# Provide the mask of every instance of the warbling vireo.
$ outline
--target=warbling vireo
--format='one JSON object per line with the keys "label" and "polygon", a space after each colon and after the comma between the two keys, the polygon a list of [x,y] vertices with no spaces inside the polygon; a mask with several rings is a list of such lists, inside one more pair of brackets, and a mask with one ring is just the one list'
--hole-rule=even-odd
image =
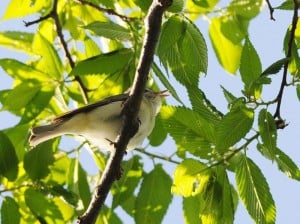
{"label": "warbling vireo", "polygon": [[[115,140],[122,126],[122,121],[121,112],[123,104],[129,95],[127,94],[122,94],[110,97],[109,97],[101,101],[73,110],[55,118],[50,125],[35,127],[31,129],[31,135],[29,140],[30,146],[35,146],[45,141],[66,134],[79,135],[83,136],[92,143],[102,149],[110,150],[114,147],[111,143]],[[140,110],[138,114],[138,118],[140,122],[140,125],[137,133],[131,138],[127,147],[128,150],[133,149],[141,144],[146,137],[151,133],[155,123],[155,118],[161,107],[161,98],[168,95],[166,91],[154,92],[148,89],[146,89],[142,100]]]}

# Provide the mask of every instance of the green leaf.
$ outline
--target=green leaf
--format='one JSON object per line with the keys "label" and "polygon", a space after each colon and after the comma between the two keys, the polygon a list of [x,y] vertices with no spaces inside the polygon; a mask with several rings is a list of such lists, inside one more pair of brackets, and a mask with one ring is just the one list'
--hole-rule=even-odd
{"label": "green leaf", "polygon": [[173,86],[165,76],[160,69],[156,63],[152,63],[152,68],[154,72],[159,79],[162,83],[165,86],[172,96],[173,97],[179,102],[182,104],[183,104],[183,103],[180,99],[176,91]]}
{"label": "green leaf", "polygon": [[[140,157],[136,156],[133,157],[133,158],[129,160],[122,163],[123,172],[122,176],[120,180],[114,184],[112,191],[113,197],[112,208],[116,208],[119,205],[123,207],[127,205],[126,203],[133,197],[135,191],[137,186],[140,181],[143,174],[143,169],[142,165],[140,161]],[[132,215],[133,210],[131,210],[129,214]]]}
{"label": "green leaf", "polygon": [[221,31],[224,36],[233,43],[236,44],[240,44],[247,34],[247,29],[245,29],[244,26],[247,28],[248,28],[248,21],[242,18],[243,17],[233,16],[223,16],[225,17],[221,17]]}
{"label": "green leaf", "polygon": [[144,223],[151,224],[162,223],[162,220],[172,199],[171,191],[170,191],[172,183],[171,179],[167,173],[163,170],[161,165],[156,165],[154,169],[150,173],[146,175],[142,183],[141,188],[139,192],[136,200],[135,209],[135,214],[134,219],[137,224],[146,224]]}
{"label": "green leaf", "polygon": [[266,145],[259,144],[258,143],[257,148],[262,154],[264,156],[268,159],[269,159],[276,162],[279,170],[286,174],[288,177],[293,179],[300,180],[300,171],[298,167],[292,159],[282,151],[278,148],[276,148],[274,154],[270,154],[269,150],[264,146]]}
{"label": "green leaf", "polygon": [[183,196],[184,197],[188,197],[196,195],[203,192],[205,190],[206,186],[207,185],[210,178],[210,172],[207,168],[207,166],[199,161],[198,161],[191,159],[187,159],[177,166],[175,171],[174,174],[174,182],[172,187],[171,190],[173,194],[178,194]]}
{"label": "green leaf", "polygon": [[290,61],[290,59],[288,58],[283,58],[275,62],[266,69],[263,71],[261,75],[266,75],[275,74],[279,72],[284,65],[286,63]]}
{"label": "green leaf", "polygon": [[79,159],[72,159],[71,162],[69,169],[68,178],[68,186],[69,190],[75,192],[80,198],[82,202],[85,209],[87,208],[91,199],[91,194],[89,186],[87,179],[87,174],[83,169],[78,160]]}
{"label": "green leaf", "polygon": [[277,130],[275,122],[273,117],[266,109],[262,109],[259,114],[258,123],[260,135],[261,136],[264,147],[267,149],[272,160],[274,160],[276,148],[277,138]]}
{"label": "green leaf", "polygon": [[251,109],[241,107],[240,109],[233,110],[226,114],[222,119],[220,123],[217,127],[216,132],[217,136],[216,141],[216,149],[223,152],[227,150],[230,146],[232,146],[243,138],[250,130],[251,129],[254,118],[254,111]]}
{"label": "green leaf", "polygon": [[168,133],[166,131],[164,128],[164,125],[161,118],[159,114],[158,115],[156,118],[155,125],[150,135],[148,136],[149,142],[152,146],[157,146],[161,145],[166,138]]}
{"label": "green leaf", "polygon": [[43,81],[48,81],[49,79],[48,75],[41,71],[40,71],[29,65],[27,65],[19,61],[13,59],[9,59],[3,58],[5,59],[0,59],[0,65],[6,73],[12,77],[13,78],[21,81],[28,82],[29,80],[42,82]]}
{"label": "green leaf", "polygon": [[78,62],[71,72],[70,75],[78,75],[78,76],[94,74],[105,74],[112,75],[118,72],[124,71],[126,67],[130,64],[133,59],[133,54],[132,50],[128,49],[121,49],[109,53],[103,54]]}
{"label": "green leaf", "polygon": [[261,74],[262,72],[262,68],[260,60],[258,55],[255,49],[252,44],[248,38],[246,38],[243,48],[241,57],[240,72],[242,79],[242,80],[246,86],[246,87],[251,85]]}
{"label": "green leaf", "polygon": [[3,31],[5,32],[0,32],[0,45],[4,46],[8,48],[11,48],[15,50],[19,50],[23,51],[28,54],[32,53],[32,42],[35,34],[31,33],[14,31]]}
{"label": "green leaf", "polygon": [[19,161],[23,161],[24,153],[25,155],[25,149],[27,148],[23,147],[27,144],[28,138],[28,131],[30,127],[30,125],[28,124],[24,124],[22,125],[17,125],[7,129],[3,130],[3,131],[7,136],[10,140],[14,147]]}
{"label": "green leaf", "polygon": [[10,181],[12,181],[16,179],[18,174],[18,160],[14,147],[9,139],[4,133],[0,131],[0,176],[4,176]]}
{"label": "green leaf", "polygon": [[247,210],[256,223],[265,224],[270,224],[275,223],[276,211],[275,205],[267,182],[264,176],[259,168],[253,161],[246,157],[241,160],[240,166],[236,170],[236,180],[238,192]]}
{"label": "green leaf", "polygon": [[47,197],[40,192],[32,188],[28,188],[25,192],[24,194],[25,198],[25,202],[28,207],[36,218],[41,222],[39,223],[56,223],[61,222],[64,220],[60,211],[53,201],[48,199]]}
{"label": "green leaf", "polygon": [[299,102],[300,100],[300,84],[296,85],[296,91]]}
{"label": "green leaf", "polygon": [[27,16],[30,14],[36,13],[42,10],[44,10],[51,7],[52,5],[52,1],[48,0],[34,0],[36,1],[30,0],[11,0],[7,8],[3,17],[5,19],[17,18],[25,16]]}
{"label": "green leaf", "polygon": [[188,95],[192,105],[193,109],[208,121],[216,125],[218,124],[220,120],[223,115],[209,100],[206,96],[204,92],[202,90],[195,86],[189,86],[187,87],[188,93]]}
{"label": "green leaf", "polygon": [[237,44],[234,43],[224,35],[221,29],[222,27],[222,22],[224,18],[220,17],[218,18],[213,18],[211,21],[209,29],[209,35],[219,62],[224,69],[228,72],[232,74],[235,74],[239,66],[242,49],[241,43]]}
{"label": "green leaf", "polygon": [[8,94],[4,103],[4,109],[8,110],[11,112],[18,114],[20,111],[22,109],[32,101],[36,94],[40,91],[41,87],[39,84],[31,82],[23,82],[17,86],[12,90]]}
{"label": "green leaf", "polygon": [[54,157],[52,149],[53,145],[53,141],[48,141],[46,142],[41,144],[26,153],[24,157],[24,168],[26,172],[32,180],[38,180],[44,178],[48,175],[50,171],[49,167],[53,164],[54,160]]}
{"label": "green leaf", "polygon": [[189,197],[184,197],[183,200],[183,205],[184,223],[187,224],[192,224],[201,223],[200,217],[199,216],[201,207],[200,205],[201,201],[201,197],[200,195],[197,195]]}
{"label": "green leaf", "polygon": [[41,57],[36,65],[36,69],[48,74],[51,77],[55,79],[60,80],[63,74],[63,65],[59,56],[56,49],[52,46],[54,45],[48,41],[42,34],[38,32],[35,36],[33,43],[33,49],[34,53],[40,56],[42,56]]}
{"label": "green leaf", "polygon": [[207,49],[205,41],[202,35],[195,25],[190,21],[185,18],[178,16],[171,16],[168,21],[164,23],[161,34],[157,49],[157,53],[159,57],[165,68],[169,67],[176,79],[180,82],[185,85],[197,85],[198,83],[199,76],[201,72],[206,73],[207,71]]}
{"label": "green leaf", "polygon": [[233,200],[231,186],[227,174],[223,166],[219,166],[215,169],[215,174],[209,181],[203,194],[203,208],[200,215],[203,224],[209,223],[213,223],[232,224],[234,220],[234,215]]}
{"label": "green leaf", "polygon": [[175,141],[178,148],[179,152],[185,153],[187,151],[197,156],[201,156],[203,158],[210,158],[211,148],[211,143],[215,141],[215,127],[212,123],[207,121],[206,118],[201,116],[197,113],[187,108],[181,107],[171,107],[163,106],[160,113],[162,118],[165,130],[172,136]]}
{"label": "green leaf", "polygon": [[173,0],[171,6],[167,8],[167,11],[174,13],[178,13],[182,11],[184,7],[184,0]]}
{"label": "green leaf", "polygon": [[1,208],[1,224],[7,224],[20,223],[21,215],[19,211],[19,207],[15,200],[13,198],[9,197],[4,197]]}
{"label": "green leaf", "polygon": [[22,118],[20,122],[22,124],[27,123],[38,116],[49,104],[50,101],[54,94],[55,90],[55,86],[49,85],[45,86],[43,86],[31,100],[25,108]]}
{"label": "green leaf", "polygon": [[274,9],[289,10],[294,10],[294,1],[292,0],[287,0],[283,2],[280,6],[276,7],[274,7]]}
{"label": "green leaf", "polygon": [[298,167],[291,158],[282,151],[277,148],[275,158],[275,160],[278,166],[279,170],[280,170],[286,174],[289,178],[294,178],[292,179],[300,180],[300,171]]}
{"label": "green leaf", "polygon": [[238,15],[247,19],[251,19],[259,14],[260,11],[262,10],[264,1],[262,0],[242,0],[244,1],[237,0],[233,0],[230,4],[227,9],[229,13],[233,13]]}
{"label": "green leaf", "polygon": [[236,97],[230,92],[222,86],[221,87],[223,91],[223,95],[224,93],[225,98],[227,101],[229,105],[235,102],[238,98]]}
{"label": "green leaf", "polygon": [[122,220],[117,216],[116,212],[115,212],[110,208],[104,205],[101,209],[101,212],[99,214],[95,223],[98,224],[123,224]]}
{"label": "green leaf", "polygon": [[119,25],[110,21],[103,22],[97,21],[84,26],[85,29],[88,29],[94,32],[96,35],[106,37],[104,38],[123,40],[130,40],[132,36],[131,35],[130,31],[122,26]]}

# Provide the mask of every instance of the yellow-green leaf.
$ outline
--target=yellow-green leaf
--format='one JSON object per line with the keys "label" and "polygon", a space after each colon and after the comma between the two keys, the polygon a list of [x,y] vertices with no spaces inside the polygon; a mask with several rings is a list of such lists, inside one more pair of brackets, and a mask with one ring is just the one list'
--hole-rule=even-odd
{"label": "yellow-green leaf", "polygon": [[209,31],[209,35],[219,62],[226,71],[232,74],[235,74],[239,66],[242,49],[242,48],[241,44],[235,44],[222,33],[222,23],[223,17],[218,17],[220,18],[216,18],[212,19],[210,24]]}

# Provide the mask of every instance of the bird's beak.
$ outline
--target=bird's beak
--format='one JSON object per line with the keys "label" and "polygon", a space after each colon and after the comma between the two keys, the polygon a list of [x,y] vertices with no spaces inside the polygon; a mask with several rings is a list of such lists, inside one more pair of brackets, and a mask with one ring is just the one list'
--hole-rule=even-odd
{"label": "bird's beak", "polygon": [[170,95],[168,91],[169,90],[162,90],[164,91],[155,92],[155,94],[156,96],[165,97]]}

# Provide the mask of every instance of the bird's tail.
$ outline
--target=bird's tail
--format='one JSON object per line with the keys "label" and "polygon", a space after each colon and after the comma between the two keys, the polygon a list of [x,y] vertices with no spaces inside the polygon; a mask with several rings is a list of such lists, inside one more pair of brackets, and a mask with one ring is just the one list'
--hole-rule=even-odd
{"label": "bird's tail", "polygon": [[60,132],[58,126],[60,126],[56,123],[52,123],[54,124],[44,125],[46,126],[35,127],[31,129],[31,134],[29,140],[29,142],[30,146],[34,147],[39,144],[46,141],[59,136],[63,134],[63,133]]}

